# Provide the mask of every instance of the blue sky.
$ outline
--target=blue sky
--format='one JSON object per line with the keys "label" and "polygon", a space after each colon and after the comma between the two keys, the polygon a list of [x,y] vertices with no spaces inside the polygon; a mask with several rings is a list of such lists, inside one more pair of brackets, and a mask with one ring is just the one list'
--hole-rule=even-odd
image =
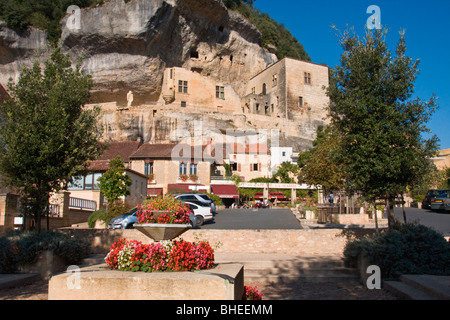
{"label": "blue sky", "polygon": [[428,124],[429,129],[440,138],[440,149],[450,148],[450,28],[449,20],[450,6],[450,0],[430,0],[426,1],[408,0],[344,0],[340,1],[268,0],[254,0],[254,6],[263,12],[268,13],[271,18],[284,25],[302,44],[314,63],[326,63],[330,68],[338,65],[342,49],[338,43],[336,32],[330,25],[334,25],[340,30],[345,30],[347,26],[353,26],[358,35],[364,36],[366,21],[372,15],[365,12],[370,5],[377,5],[381,11],[381,25],[388,28],[387,41],[390,50],[394,53],[399,37],[399,30],[405,30],[407,53],[413,60],[420,59],[419,68],[420,72],[415,83],[415,91],[414,96],[427,100],[435,93],[439,99],[437,103],[439,107]]}

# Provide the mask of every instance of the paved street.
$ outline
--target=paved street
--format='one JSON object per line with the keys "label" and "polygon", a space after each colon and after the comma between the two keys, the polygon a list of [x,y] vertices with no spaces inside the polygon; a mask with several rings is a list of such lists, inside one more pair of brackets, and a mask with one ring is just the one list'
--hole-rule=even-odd
{"label": "paved street", "polygon": [[259,229],[265,230],[270,229],[302,229],[298,221],[292,213],[290,209],[226,209],[218,212],[215,216],[215,221],[204,224],[201,229]]}
{"label": "paved street", "polygon": [[[417,221],[422,224],[432,228],[437,231],[441,233],[445,236],[450,236],[450,212],[436,212],[431,210],[412,208],[406,208],[406,213],[407,221],[410,222]],[[403,222],[403,216],[401,208],[395,208],[394,212],[397,219]]]}
{"label": "paved street", "polygon": [[[289,209],[226,209],[218,212],[215,216],[215,221],[203,224],[200,229],[259,229],[263,230],[274,229],[303,229]],[[450,213],[432,211],[414,208],[406,208],[407,221],[411,222],[416,221],[432,228],[446,236],[450,236]],[[403,222],[402,208],[395,208],[395,216]]]}

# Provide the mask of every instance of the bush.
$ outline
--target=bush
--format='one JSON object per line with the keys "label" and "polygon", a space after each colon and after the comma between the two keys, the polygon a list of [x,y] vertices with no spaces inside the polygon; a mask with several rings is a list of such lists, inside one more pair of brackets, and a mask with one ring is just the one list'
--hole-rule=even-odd
{"label": "bush", "polygon": [[380,267],[383,277],[387,279],[396,278],[403,274],[421,274],[450,275],[450,245],[442,235],[432,229],[417,223],[411,223],[403,224],[396,221],[393,228],[372,236],[361,239],[348,242],[344,250],[345,261],[347,266],[356,267],[358,257],[361,255],[365,256],[369,259],[369,263]]}
{"label": "bush", "polygon": [[117,201],[110,204],[107,209],[103,208],[95,211],[88,217],[88,224],[89,228],[94,228],[97,221],[101,221],[105,223],[106,227],[112,219],[117,216],[125,214],[130,209],[128,205],[120,201]]}
{"label": "bush", "polygon": [[18,270],[22,266],[28,265],[34,263],[37,259],[40,253],[46,251],[50,251],[57,255],[67,264],[75,264],[88,255],[88,244],[82,241],[57,232],[46,231],[41,233],[31,232],[14,231],[0,238],[0,273],[12,273]]}

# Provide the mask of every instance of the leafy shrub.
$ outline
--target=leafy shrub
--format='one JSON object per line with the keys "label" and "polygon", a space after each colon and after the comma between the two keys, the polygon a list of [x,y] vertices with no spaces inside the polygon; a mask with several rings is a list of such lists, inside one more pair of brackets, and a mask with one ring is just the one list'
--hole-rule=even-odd
{"label": "leafy shrub", "polygon": [[67,264],[76,264],[89,253],[88,248],[88,244],[82,241],[57,232],[46,231],[41,233],[31,232],[14,231],[0,238],[0,273],[11,273],[16,271],[22,266],[34,263],[37,259],[40,253],[46,251],[50,251],[57,255]]}
{"label": "leafy shrub", "polygon": [[365,256],[369,259],[369,263],[380,267],[383,277],[388,279],[392,278],[396,278],[403,274],[423,274],[450,275],[450,245],[441,234],[432,229],[417,223],[411,223],[403,224],[396,221],[393,228],[372,236],[361,239],[348,242],[344,250],[345,261],[348,266],[355,268],[359,254]]}
{"label": "leafy shrub", "polygon": [[102,208],[93,212],[88,218],[88,224],[89,228],[94,228],[97,221],[101,221],[105,223],[106,227],[112,219],[117,216],[125,214],[130,208],[124,203],[120,201],[115,201],[108,206],[108,208]]}

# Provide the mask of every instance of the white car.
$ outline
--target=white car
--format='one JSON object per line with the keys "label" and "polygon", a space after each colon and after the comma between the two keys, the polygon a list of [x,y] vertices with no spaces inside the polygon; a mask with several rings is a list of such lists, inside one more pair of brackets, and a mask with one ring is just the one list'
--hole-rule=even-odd
{"label": "white car", "polygon": [[213,213],[216,213],[216,206],[215,204],[210,198],[207,194],[202,194],[192,193],[190,194],[183,194],[177,195],[176,194],[175,199],[180,200],[184,202],[192,202],[196,204],[199,202],[203,202],[208,203],[211,207]]}
{"label": "white car", "polygon": [[208,222],[213,220],[214,219],[212,211],[210,205],[206,204],[204,206],[197,203],[193,203],[185,201],[182,202],[186,204],[191,208],[191,209],[194,213],[196,219],[196,223],[198,227],[204,224],[204,222]]}

